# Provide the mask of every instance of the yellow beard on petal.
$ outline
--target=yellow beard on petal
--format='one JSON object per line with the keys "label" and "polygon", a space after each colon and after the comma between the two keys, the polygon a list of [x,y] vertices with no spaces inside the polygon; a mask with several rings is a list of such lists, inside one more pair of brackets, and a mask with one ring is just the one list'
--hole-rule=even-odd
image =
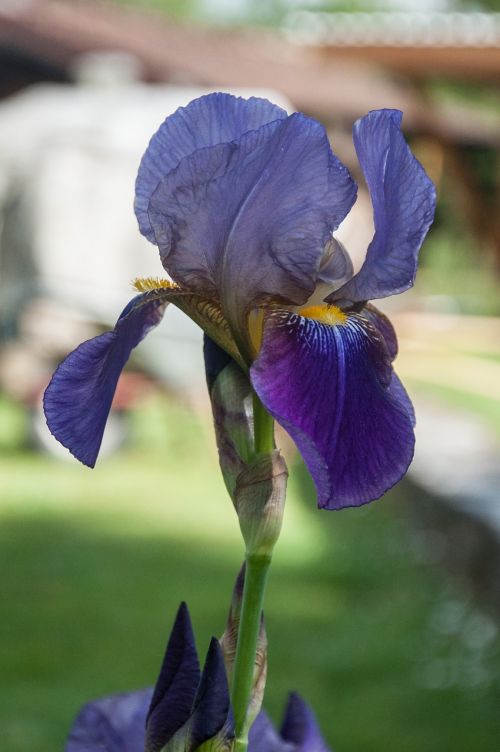
{"label": "yellow beard on petal", "polygon": [[156,277],[149,277],[145,278],[137,278],[133,280],[132,284],[135,289],[140,292],[149,292],[156,289],[173,289],[171,290],[179,289],[178,285],[168,280]]}
{"label": "yellow beard on petal", "polygon": [[300,309],[298,312],[301,316],[317,320],[324,324],[333,325],[342,325],[346,323],[348,316],[341,309],[335,306],[324,304],[319,305],[315,305]]}

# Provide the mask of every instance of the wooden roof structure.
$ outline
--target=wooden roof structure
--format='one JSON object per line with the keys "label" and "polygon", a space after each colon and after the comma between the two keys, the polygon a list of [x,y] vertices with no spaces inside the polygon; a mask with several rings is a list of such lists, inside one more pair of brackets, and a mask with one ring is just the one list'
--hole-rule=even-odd
{"label": "wooden roof structure", "polygon": [[[163,16],[95,0],[25,0],[18,2],[11,0],[0,10],[0,59],[3,63],[0,78],[0,94],[6,95],[36,80],[70,81],[72,69],[79,56],[90,51],[119,50],[131,54],[138,60],[145,81],[203,85],[214,89],[228,87],[261,87],[280,91],[300,110],[318,117],[325,123],[351,124],[356,118],[373,108],[390,107],[404,110],[406,129],[455,142],[500,145],[500,123],[469,109],[428,102],[403,74],[412,68],[416,47],[393,49],[377,46],[380,61],[358,55],[355,48],[345,44],[335,50],[322,39],[321,44],[298,44],[286,34],[271,31],[242,29],[226,30],[174,23]],[[374,47],[364,47],[372,56]],[[470,54],[464,46],[462,55]],[[500,49],[496,60],[500,66]],[[391,54],[393,58],[391,65],[387,62]]]}

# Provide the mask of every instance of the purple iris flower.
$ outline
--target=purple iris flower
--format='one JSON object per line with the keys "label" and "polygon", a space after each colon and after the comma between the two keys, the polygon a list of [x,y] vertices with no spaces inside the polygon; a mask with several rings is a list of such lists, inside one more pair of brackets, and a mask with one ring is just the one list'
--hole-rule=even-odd
{"label": "purple iris flower", "polygon": [[403,139],[400,111],[374,110],[354,124],[354,145],[372,198],[375,232],[362,267],[355,275],[347,253],[332,235],[356,201],[356,186],[345,166],[332,153],[324,127],[299,112],[291,115],[262,98],[243,99],[220,93],[200,97],[166,119],[152,139],[141,162],[137,179],[135,208],[141,232],[159,248],[161,261],[174,282],[156,279],[136,280],[139,293],[120,315],[115,329],[82,344],[58,367],[45,395],[45,411],[51,432],[83,463],[94,466],[118,378],[132,350],[161,319],[169,301],[192,317],[212,340],[246,371],[265,409],[292,435],[316,484],[319,507],[331,509],[360,505],[379,497],[404,475],[414,452],[414,417],[410,400],[391,366],[397,351],[396,335],[387,317],[366,301],[399,293],[410,287],[415,277],[418,252],[434,216],[435,188]]}
{"label": "purple iris flower", "polygon": [[[161,752],[190,752],[212,739],[216,750],[230,749],[234,734],[227,681],[222,653],[218,641],[214,638],[211,643],[203,672],[200,671],[192,628],[187,607],[182,603],[170,636],[162,666],[155,688],[115,695],[88,703],[79,713],[70,732],[65,752]],[[264,711],[260,712],[249,732],[249,752],[329,752],[310,707],[297,695],[291,693],[280,734],[278,734]]]}

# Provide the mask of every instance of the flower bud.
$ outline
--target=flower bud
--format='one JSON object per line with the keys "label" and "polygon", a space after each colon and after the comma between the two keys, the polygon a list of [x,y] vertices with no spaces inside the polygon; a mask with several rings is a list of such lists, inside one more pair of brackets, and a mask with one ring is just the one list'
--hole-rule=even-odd
{"label": "flower bud", "polygon": [[234,501],[239,520],[240,527],[245,541],[247,556],[270,556],[281,530],[285,502],[288,473],[284,459],[277,449],[271,453],[258,457],[244,467],[237,477],[234,492]]}
{"label": "flower bud", "polygon": [[249,379],[237,364],[219,347],[205,335],[204,346],[204,356],[208,388],[211,401],[220,465],[226,486],[231,497],[234,501],[234,493],[237,476],[254,455],[252,389]]}
{"label": "flower bud", "polygon": [[[237,647],[237,640],[240,622],[245,572],[245,565],[243,565],[238,575],[234,589],[225,630],[220,641],[228,678],[231,685]],[[262,615],[258,639],[255,660],[253,686],[247,716],[247,723],[249,728],[260,711],[263,700],[267,674],[267,637],[264,624],[264,619]]]}

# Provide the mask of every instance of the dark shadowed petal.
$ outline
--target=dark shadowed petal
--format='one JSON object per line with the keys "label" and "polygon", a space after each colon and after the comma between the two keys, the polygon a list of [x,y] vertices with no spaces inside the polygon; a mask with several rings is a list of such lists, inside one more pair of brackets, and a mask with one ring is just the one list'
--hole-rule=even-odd
{"label": "dark shadowed petal", "polygon": [[330,752],[330,748],[326,744],[319,729],[317,722],[313,713],[309,706],[295,693],[291,693],[289,698],[281,732],[283,739],[294,743],[296,752]]}
{"label": "dark shadowed petal", "polygon": [[336,300],[360,301],[384,297],[402,292],[412,285],[416,274],[418,252],[434,216],[435,202],[435,188],[421,165],[412,154],[401,132],[402,113],[395,110],[372,111],[354,125],[354,141],[359,161],[363,170],[370,193],[373,206],[375,233],[362,268],[350,281],[327,299],[330,303]]}
{"label": "dark shadowed petal", "polygon": [[[119,376],[133,349],[162,318],[167,302],[161,293],[148,293],[135,297],[122,312],[113,331],[105,333],[83,343],[65,358],[56,370],[44,396],[44,409],[50,432],[81,462],[91,467],[95,465]],[[165,296],[169,296],[169,292],[164,290]]]}
{"label": "dark shadowed petal", "polygon": [[201,148],[234,141],[250,130],[254,130],[269,122],[287,117],[287,112],[264,99],[252,97],[248,100],[223,93],[213,93],[194,100],[187,106],[179,108],[175,113],[167,118],[152,138],[140,164],[136,185],[135,209],[141,231],[150,241],[156,242],[148,215],[150,198],[161,180],[176,167],[182,158]]}
{"label": "dark shadowed petal", "polygon": [[217,378],[221,372],[232,360],[229,354],[215,343],[209,336],[205,334],[204,339],[203,351],[204,355],[205,371],[209,394]]}
{"label": "dark shadowed petal", "polygon": [[249,734],[249,752],[295,752],[296,749],[294,745],[285,741],[278,735],[265,711],[261,710],[251,728]]}
{"label": "dark shadowed petal", "polygon": [[278,420],[294,439],[316,484],[319,507],[331,509],[364,504],[379,497],[404,475],[413,456],[414,438],[407,402],[402,400],[399,389],[393,385],[389,353],[382,337],[372,325],[360,315],[350,314],[344,323],[333,325],[279,310],[269,315],[265,324],[263,342],[259,355],[251,370],[251,380],[256,391],[268,411]]}
{"label": "dark shadowed petal", "polygon": [[139,752],[144,749],[145,737],[145,721],[148,707],[152,693],[151,688],[136,692],[119,694],[91,702],[84,706],[78,715],[70,732],[64,752],[123,752]]}
{"label": "dark shadowed petal", "polygon": [[246,325],[247,309],[251,303],[271,297],[298,304],[305,302],[314,289],[319,266],[325,245],[352,205],[357,190],[347,170],[332,154],[324,128],[317,122],[300,114],[294,114],[285,120],[275,121],[245,135],[238,141],[198,150],[184,159],[158,186],[150,202],[149,214],[165,268],[177,282],[190,289],[220,298],[226,316],[237,336]]}
{"label": "dark shadowed petal", "polygon": [[353,266],[350,257],[342,243],[335,238],[331,238],[326,247],[323,255],[317,280],[317,284],[322,283],[331,287],[339,287],[340,284],[351,278],[353,274]]}
{"label": "dark shadowed petal", "polygon": [[[392,324],[388,317],[377,308],[371,304],[367,304],[362,310],[361,315],[369,320],[382,336],[387,348],[392,361],[396,358],[398,351],[398,343],[396,333]],[[393,371],[391,379],[390,389],[395,397],[406,409],[410,417],[413,427],[416,423],[414,408],[405,388],[396,374]]]}
{"label": "dark shadowed petal", "polygon": [[222,651],[219,642],[216,638],[212,638],[206,659],[200,684],[194,702],[189,736],[190,744],[188,750],[194,750],[205,741],[211,739],[224,730],[224,737],[233,737],[233,727],[227,678]]}
{"label": "dark shadowed petal", "polygon": [[174,734],[189,718],[200,679],[200,669],[191,622],[186,604],[181,603],[169,640],[148,713],[147,722],[147,739],[146,748],[147,752],[158,752]]}
{"label": "dark shadowed petal", "polygon": [[387,316],[374,306],[370,304],[368,304],[362,308],[362,315],[370,321],[383,337],[392,361],[396,358],[398,351],[398,346],[397,335],[391,322]]}

